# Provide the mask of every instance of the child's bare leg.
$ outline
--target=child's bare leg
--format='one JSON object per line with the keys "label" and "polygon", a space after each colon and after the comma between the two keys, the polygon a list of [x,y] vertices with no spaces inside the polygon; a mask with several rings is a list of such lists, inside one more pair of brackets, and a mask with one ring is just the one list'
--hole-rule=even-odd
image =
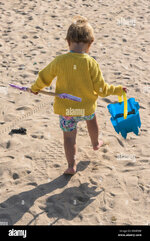
{"label": "child's bare leg", "polygon": [[99,134],[99,130],[97,121],[96,116],[95,114],[95,117],[91,120],[87,120],[86,123],[87,121],[87,126],[88,130],[91,140],[93,147],[94,150],[98,150],[103,144],[103,141],[102,140],[98,140]]}
{"label": "child's bare leg", "polygon": [[64,136],[64,146],[66,157],[68,163],[68,167],[66,171],[63,173],[68,174],[75,174],[76,170],[75,156],[76,154],[76,139],[77,129],[74,129],[76,130],[65,132],[63,132]]}

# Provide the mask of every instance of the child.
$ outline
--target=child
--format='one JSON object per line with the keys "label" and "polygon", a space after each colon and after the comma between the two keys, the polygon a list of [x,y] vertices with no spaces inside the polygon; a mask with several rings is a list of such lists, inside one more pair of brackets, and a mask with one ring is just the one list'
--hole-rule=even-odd
{"label": "child", "polygon": [[65,153],[68,164],[68,169],[63,173],[68,174],[75,174],[76,170],[76,164],[75,160],[76,150],[76,145],[77,123],[82,120],[86,121],[88,130],[92,145],[94,150],[98,150],[102,145],[103,141],[98,139],[99,133],[97,121],[95,112],[97,104],[97,100],[98,96],[104,97],[111,95],[116,95],[121,96],[126,89],[121,86],[108,85],[104,80],[97,61],[88,55],[90,47],[94,40],[94,34],[91,26],[85,17],[75,16],[68,30],[66,39],[69,46],[70,52],[58,56],[40,72],[36,82],[31,87],[31,92],[35,94],[43,88],[50,85],[53,79],[57,76],[55,93],[67,93],[82,98],[81,103],[66,99],[60,99],[59,97],[55,97],[54,104],[54,113],[59,115],[60,121],[60,126],[63,131]]}

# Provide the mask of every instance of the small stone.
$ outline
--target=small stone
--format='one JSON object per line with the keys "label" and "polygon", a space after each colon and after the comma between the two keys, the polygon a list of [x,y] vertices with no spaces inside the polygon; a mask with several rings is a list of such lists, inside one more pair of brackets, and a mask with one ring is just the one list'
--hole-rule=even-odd
{"label": "small stone", "polygon": [[112,216],[111,219],[112,222],[114,222],[118,219],[114,216]]}
{"label": "small stone", "polygon": [[22,37],[23,39],[27,39],[29,37],[27,35],[23,35]]}
{"label": "small stone", "polygon": [[33,17],[31,16],[27,19],[29,20],[33,20]]}
{"label": "small stone", "polygon": [[33,71],[35,76],[36,75],[40,72],[38,71]]}
{"label": "small stone", "polygon": [[36,36],[33,36],[34,39],[38,39],[39,37],[35,35]]}
{"label": "small stone", "polygon": [[19,179],[19,175],[17,173],[13,173],[13,177],[14,181],[15,179]]}
{"label": "small stone", "polygon": [[28,175],[29,174],[32,172],[29,170],[26,171]]}

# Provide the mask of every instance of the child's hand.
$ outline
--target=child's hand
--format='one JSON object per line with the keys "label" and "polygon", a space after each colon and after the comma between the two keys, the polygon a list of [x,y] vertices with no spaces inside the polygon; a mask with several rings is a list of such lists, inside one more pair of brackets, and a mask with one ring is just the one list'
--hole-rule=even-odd
{"label": "child's hand", "polygon": [[123,87],[123,92],[124,90],[127,94],[128,89],[125,87]]}
{"label": "child's hand", "polygon": [[28,89],[28,92],[32,93],[36,95],[38,94],[38,92],[34,92],[30,89]]}
{"label": "child's hand", "polygon": [[39,92],[34,92],[29,88],[28,87],[27,91],[35,95],[39,94],[37,93]]}
{"label": "child's hand", "polygon": [[31,89],[31,93],[34,93],[32,94],[37,95],[39,93],[37,92],[33,92]]}

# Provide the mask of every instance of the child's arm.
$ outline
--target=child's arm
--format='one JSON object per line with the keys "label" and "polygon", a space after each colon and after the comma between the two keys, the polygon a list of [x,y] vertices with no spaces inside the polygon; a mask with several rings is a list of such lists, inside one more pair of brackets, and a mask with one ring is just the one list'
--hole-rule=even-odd
{"label": "child's arm", "polygon": [[52,80],[56,77],[57,73],[56,66],[56,60],[54,59],[51,63],[47,65],[44,69],[39,72],[39,75],[37,79],[33,85],[31,87],[31,92],[36,94],[40,90],[47,86],[47,87],[51,85]]}
{"label": "child's arm", "polygon": [[117,86],[107,84],[104,80],[103,76],[99,67],[98,63],[95,63],[92,69],[91,70],[91,76],[93,83],[94,90],[99,96],[104,97],[111,95],[113,95],[122,96],[123,92],[124,90],[126,93],[127,89],[122,87],[121,85]]}

